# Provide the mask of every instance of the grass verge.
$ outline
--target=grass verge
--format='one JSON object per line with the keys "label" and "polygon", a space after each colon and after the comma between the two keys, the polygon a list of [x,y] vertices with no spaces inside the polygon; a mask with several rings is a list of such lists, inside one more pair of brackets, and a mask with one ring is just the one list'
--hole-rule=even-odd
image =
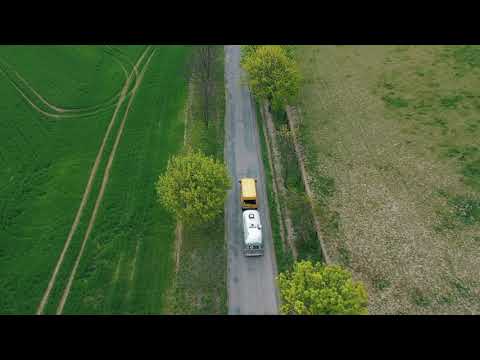
{"label": "grass verge", "polygon": [[262,158],[266,179],[266,183],[268,202],[271,214],[272,214],[271,219],[272,234],[277,262],[278,272],[283,272],[292,268],[293,262],[293,257],[291,252],[287,246],[282,244],[280,221],[284,221],[278,216],[276,211],[278,199],[273,190],[273,176],[267,150],[267,144],[265,140],[265,131],[259,105],[258,103],[255,104],[256,112],[256,118],[261,122],[258,127],[262,154]]}
{"label": "grass verge", "polygon": [[[227,252],[225,240],[224,213],[222,212],[215,220],[210,223],[199,226],[184,226],[179,255],[179,268],[169,291],[168,302],[165,312],[173,314],[227,314],[227,291],[226,284]],[[224,144],[225,93],[224,78],[224,57],[223,46],[216,46],[215,53],[213,84],[210,96],[214,101],[209,112],[210,116],[207,124],[202,115],[203,96],[200,92],[200,85],[195,79],[191,81],[191,94],[190,103],[191,109],[187,110],[187,123],[186,148],[200,151],[223,162]]]}
{"label": "grass verge", "polygon": [[273,113],[274,124],[279,144],[279,151],[282,161],[283,173],[276,176],[282,176],[286,189],[286,200],[280,195],[280,207],[289,207],[292,220],[293,228],[295,235],[294,242],[298,252],[298,260],[322,261],[322,256],[319,241],[316,234],[313,217],[309,203],[310,200],[306,194],[297,157],[291,140],[285,142],[279,135],[282,128],[288,129],[288,123],[285,111],[281,110]]}

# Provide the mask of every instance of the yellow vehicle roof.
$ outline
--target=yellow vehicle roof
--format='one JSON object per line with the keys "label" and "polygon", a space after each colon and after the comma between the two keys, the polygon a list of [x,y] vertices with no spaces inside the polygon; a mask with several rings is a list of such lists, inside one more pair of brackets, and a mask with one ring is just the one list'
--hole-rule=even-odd
{"label": "yellow vehicle roof", "polygon": [[249,178],[242,178],[241,181],[242,196],[246,198],[256,198],[256,194],[255,179]]}

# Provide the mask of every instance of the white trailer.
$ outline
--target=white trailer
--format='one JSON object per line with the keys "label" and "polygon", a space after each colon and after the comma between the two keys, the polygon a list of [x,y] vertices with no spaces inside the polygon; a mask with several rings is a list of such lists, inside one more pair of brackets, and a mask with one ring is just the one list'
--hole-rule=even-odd
{"label": "white trailer", "polygon": [[263,255],[264,250],[262,238],[262,229],[260,221],[259,212],[256,210],[247,210],[243,212],[243,219],[244,241],[244,256],[259,256]]}

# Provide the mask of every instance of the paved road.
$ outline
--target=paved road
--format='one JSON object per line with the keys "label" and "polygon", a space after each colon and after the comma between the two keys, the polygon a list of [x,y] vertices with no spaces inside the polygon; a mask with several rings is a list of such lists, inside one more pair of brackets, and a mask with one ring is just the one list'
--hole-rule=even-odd
{"label": "paved road", "polygon": [[[267,202],[264,171],[261,159],[261,151],[254,108],[248,87],[241,84],[240,80],[243,75],[243,71],[240,67],[240,45],[225,46],[226,111],[225,128],[225,158],[234,183],[233,189],[229,193],[226,205],[226,233],[228,245],[228,300],[229,314],[278,314],[278,293],[275,285],[276,267],[271,231],[270,216]],[[237,180],[242,177],[252,177],[257,179],[257,189],[259,200],[259,210],[261,218],[263,237],[265,244],[265,256],[245,258],[242,251],[243,236],[242,223],[242,212],[239,199],[239,185]]]}

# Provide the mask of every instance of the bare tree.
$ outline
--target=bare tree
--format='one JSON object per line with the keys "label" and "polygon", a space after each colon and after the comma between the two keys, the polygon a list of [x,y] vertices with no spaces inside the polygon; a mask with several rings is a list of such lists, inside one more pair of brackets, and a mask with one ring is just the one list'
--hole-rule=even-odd
{"label": "bare tree", "polygon": [[208,126],[209,122],[210,111],[211,103],[212,89],[214,82],[215,63],[218,57],[218,46],[214,45],[199,45],[196,49],[194,56],[193,73],[193,77],[196,82],[201,95],[202,111],[202,116],[207,126]]}

